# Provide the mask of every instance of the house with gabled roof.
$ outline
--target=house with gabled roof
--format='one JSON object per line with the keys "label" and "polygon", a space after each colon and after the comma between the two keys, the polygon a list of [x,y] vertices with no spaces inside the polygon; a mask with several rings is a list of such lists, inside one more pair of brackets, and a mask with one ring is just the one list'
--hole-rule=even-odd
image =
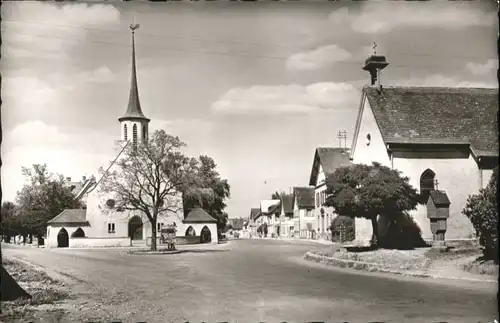
{"label": "house with gabled roof", "polygon": [[326,207],[325,205],[327,194],[327,177],[333,175],[338,168],[351,165],[349,150],[345,148],[322,147],[320,148],[316,148],[314,156],[313,163],[310,175],[309,185],[314,187],[314,195],[315,203],[314,214],[317,226],[316,228],[318,236],[328,239],[329,235],[331,221],[335,218],[336,215],[332,207]]}
{"label": "house with gabled roof", "polygon": [[251,236],[255,236],[257,233],[257,229],[262,223],[262,219],[261,215],[260,208],[252,208],[251,207],[248,221],[248,225],[250,233]]}
{"label": "house with gabled roof", "polygon": [[[380,70],[388,65],[383,56],[367,59],[364,69],[372,73],[372,85],[363,87],[351,150],[351,159],[353,163],[370,164],[375,161],[393,169],[401,171],[403,175],[408,177],[412,185],[425,197],[431,191],[439,189],[445,191],[451,202],[446,235],[448,239],[459,239],[472,237],[474,230],[468,218],[461,213],[468,196],[476,193],[488,183],[494,167],[498,164],[498,89],[488,88],[412,87],[382,87],[380,83]],[[433,239],[425,205],[420,205],[412,214],[422,231],[424,239]],[[361,241],[369,241],[371,234],[371,225],[367,220],[356,219],[356,240]]]}
{"label": "house with gabled roof", "polygon": [[278,234],[279,227],[279,223],[277,220],[277,215],[279,215],[279,211],[278,209],[280,202],[277,198],[272,200],[261,200],[261,206],[260,211],[263,217],[263,223],[266,223],[268,227],[268,236],[272,236],[274,234]]}
{"label": "house with gabled roof", "polygon": [[308,239],[315,238],[316,225],[316,221],[314,215],[314,209],[315,205],[314,196],[314,187],[294,187],[293,190],[294,233],[296,237],[304,238]]}
{"label": "house with gabled roof", "polygon": [[280,196],[281,203],[280,201],[279,217],[280,227],[279,236],[284,237],[291,237],[294,231],[294,219],[293,198],[293,194],[284,194]]}

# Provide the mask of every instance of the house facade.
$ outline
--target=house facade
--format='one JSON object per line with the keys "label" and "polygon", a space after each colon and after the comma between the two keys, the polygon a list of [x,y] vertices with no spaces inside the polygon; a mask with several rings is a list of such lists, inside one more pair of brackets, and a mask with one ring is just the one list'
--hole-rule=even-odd
{"label": "house facade", "polygon": [[322,147],[324,148],[317,148],[315,151],[312,168],[310,176],[309,185],[314,188],[314,215],[316,222],[316,228],[318,237],[330,240],[330,228],[331,222],[336,216],[336,215],[332,207],[325,206],[327,194],[327,183],[326,178],[332,175],[338,168],[350,165],[350,161],[349,150],[342,148]]}
{"label": "house facade", "polygon": [[294,219],[293,198],[293,194],[287,194],[280,196],[281,201],[280,206],[279,218],[280,226],[280,232],[279,236],[282,237],[291,238],[294,231]]}
{"label": "house facade", "polygon": [[[430,191],[438,189],[445,191],[451,202],[446,235],[446,239],[463,239],[473,237],[474,230],[468,218],[461,213],[470,194],[474,194],[487,185],[498,158],[498,129],[497,125],[498,99],[498,89],[415,87],[396,87],[364,86],[362,93],[352,146],[351,159],[354,164],[368,164],[378,162],[385,166],[401,171],[403,176],[408,176],[411,185],[424,195]],[[433,239],[425,205],[418,205],[417,210],[410,212],[421,229],[424,239]],[[356,219],[356,241],[365,242],[371,238],[371,224],[368,220]]]}
{"label": "house facade", "polygon": [[271,237],[273,235],[279,235],[280,226],[279,219],[279,210],[280,200],[276,199],[271,200],[261,200],[261,206],[260,211],[263,217],[263,223],[267,224],[268,231],[267,236]]}
{"label": "house facade", "polygon": [[314,198],[314,187],[294,187],[293,192],[293,208],[294,232],[294,236],[302,238],[311,239],[316,237],[316,220],[314,214],[315,203]]}

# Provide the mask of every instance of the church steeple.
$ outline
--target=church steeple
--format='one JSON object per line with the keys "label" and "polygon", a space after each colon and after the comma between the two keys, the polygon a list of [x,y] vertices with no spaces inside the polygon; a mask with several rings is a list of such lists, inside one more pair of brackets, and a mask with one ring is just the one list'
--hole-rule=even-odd
{"label": "church steeple", "polygon": [[122,131],[122,140],[126,141],[131,140],[135,144],[141,141],[147,140],[148,136],[148,126],[150,119],[146,117],[142,111],[139,96],[137,81],[137,77],[135,47],[135,30],[139,28],[139,24],[133,23],[130,27],[132,34],[132,60],[131,81],[128,106],[124,116],[118,119],[121,125]]}

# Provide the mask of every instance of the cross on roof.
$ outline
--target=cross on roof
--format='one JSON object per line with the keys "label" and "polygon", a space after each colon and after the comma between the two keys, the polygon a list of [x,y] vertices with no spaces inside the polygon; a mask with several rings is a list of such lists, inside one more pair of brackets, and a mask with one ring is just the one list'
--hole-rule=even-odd
{"label": "cross on roof", "polygon": [[376,51],[377,45],[374,41],[374,44],[372,48],[374,53],[374,55],[376,55]]}
{"label": "cross on roof", "polygon": [[438,185],[439,183],[437,179],[435,179],[434,182],[436,189],[437,191],[438,189]]}

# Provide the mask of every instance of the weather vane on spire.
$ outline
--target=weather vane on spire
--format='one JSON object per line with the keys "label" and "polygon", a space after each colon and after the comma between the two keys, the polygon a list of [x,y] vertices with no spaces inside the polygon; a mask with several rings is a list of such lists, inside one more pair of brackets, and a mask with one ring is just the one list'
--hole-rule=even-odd
{"label": "weather vane on spire", "polygon": [[134,31],[140,27],[140,25],[135,23],[135,15],[133,18],[133,24],[130,25],[130,30],[131,28],[133,34],[134,33],[136,32]]}
{"label": "weather vane on spire", "polygon": [[373,44],[372,50],[373,48],[373,54],[376,55],[376,51],[377,45],[375,41]]}

